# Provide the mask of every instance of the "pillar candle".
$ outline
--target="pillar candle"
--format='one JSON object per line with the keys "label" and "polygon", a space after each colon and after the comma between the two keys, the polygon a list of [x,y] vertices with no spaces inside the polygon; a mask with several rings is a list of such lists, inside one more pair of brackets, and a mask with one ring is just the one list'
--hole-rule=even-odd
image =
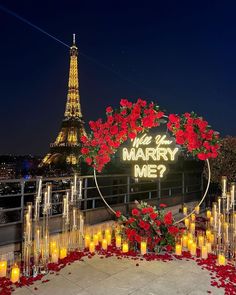
{"label": "pillar candle", "polygon": [[109,235],[106,235],[107,243],[108,245],[112,245],[111,244],[112,237],[111,234],[107,234]]}
{"label": "pillar candle", "polygon": [[213,234],[212,232],[209,236],[209,243],[210,241],[212,245],[213,244],[215,240],[214,232]]}
{"label": "pillar candle", "polygon": [[191,255],[195,256],[196,254],[196,244],[194,241],[191,245],[191,247],[190,251]]}
{"label": "pillar candle", "polygon": [[219,254],[218,257],[218,264],[221,265],[226,265],[226,259],[224,254]]}
{"label": "pillar candle", "polygon": [[187,207],[185,205],[183,208],[183,213],[186,217],[187,213]]}
{"label": "pillar candle", "polygon": [[230,195],[231,194],[227,193],[226,198],[226,211],[228,212],[230,208]]}
{"label": "pillar candle", "polygon": [[105,232],[105,236],[110,235],[111,234],[110,229],[106,229]]}
{"label": "pillar candle", "polygon": [[50,246],[50,255],[52,253],[55,248],[57,248],[57,243],[55,241],[51,241],[50,244],[49,248]]}
{"label": "pillar candle", "polygon": [[234,206],[235,196],[235,183],[233,183],[235,182],[231,183],[231,191],[230,189],[231,197],[231,206]]}
{"label": "pillar candle", "polygon": [[209,220],[211,216],[211,211],[209,210],[207,210],[206,215]]}
{"label": "pillar candle", "polygon": [[182,246],[185,248],[187,248],[188,238],[185,234],[182,238]]}
{"label": "pillar candle", "polygon": [[218,214],[220,217],[221,213],[221,198],[218,198]]}
{"label": "pillar candle", "polygon": [[207,246],[206,245],[202,245],[201,250],[201,258],[203,259],[207,259],[208,257]]}
{"label": "pillar candle", "polygon": [[196,223],[192,222],[190,224],[190,231],[193,235],[195,232],[195,224]]}
{"label": "pillar candle", "polygon": [[7,261],[6,260],[2,260],[1,262],[0,260],[0,279],[2,277],[6,277],[7,269]]}
{"label": "pillar candle", "polygon": [[201,235],[199,235],[198,238],[198,246],[201,248],[203,246],[204,242],[204,237]]}
{"label": "pillar candle", "polygon": [[116,247],[119,248],[121,247],[121,237],[122,236],[118,235],[116,237]]}
{"label": "pillar candle", "polygon": [[54,248],[51,253],[51,262],[54,263],[58,263],[59,253],[58,249],[56,248]]}
{"label": "pillar candle", "polygon": [[97,233],[99,242],[102,242],[103,238],[102,232],[101,231],[97,231],[99,232]]}
{"label": "pillar candle", "polygon": [[97,246],[99,242],[98,240],[98,236],[99,235],[95,234],[93,236],[93,241],[95,246]]}
{"label": "pillar candle", "polygon": [[199,214],[200,210],[200,206],[197,205],[195,208],[195,213],[198,214]]}
{"label": "pillar candle", "polygon": [[60,259],[64,259],[67,255],[67,249],[64,247],[60,249]]}
{"label": "pillar candle", "polygon": [[225,196],[226,195],[227,187],[227,177],[226,176],[222,176],[222,195]]}
{"label": "pillar candle", "polygon": [[107,250],[107,248],[108,244],[107,239],[103,239],[102,242],[102,248],[103,250]]}
{"label": "pillar candle", "polygon": [[125,253],[127,253],[129,251],[129,247],[127,242],[123,242],[122,248],[122,252]]}
{"label": "pillar candle", "polygon": [[211,242],[207,242],[206,245],[208,254],[209,253],[213,252],[212,251],[212,246]]}
{"label": "pillar candle", "polygon": [[140,248],[141,255],[142,255],[146,254],[147,250],[147,242],[145,241],[141,241]]}
{"label": "pillar candle", "polygon": [[14,264],[14,265],[11,270],[10,279],[12,283],[15,283],[19,281],[20,275],[20,269],[17,264]]}
{"label": "pillar candle", "polygon": [[206,237],[209,241],[209,238],[211,234],[211,230],[206,230]]}
{"label": "pillar candle", "polygon": [[189,218],[185,218],[184,220],[185,222],[185,226],[188,230],[189,226]]}
{"label": "pillar candle", "polygon": [[182,255],[182,245],[180,244],[176,244],[175,249],[175,255],[179,255],[178,256]]}
{"label": "pillar candle", "polygon": [[90,253],[94,253],[95,251],[95,244],[92,240],[89,245],[89,251]]}
{"label": "pillar candle", "polygon": [[210,225],[213,226],[214,222],[214,217],[212,215],[210,218]]}
{"label": "pillar candle", "polygon": [[189,252],[191,249],[192,243],[193,245],[193,240],[192,239],[188,239],[188,248]]}
{"label": "pillar candle", "polygon": [[195,222],[196,218],[195,214],[193,214],[195,213],[191,214],[191,221],[194,222]]}

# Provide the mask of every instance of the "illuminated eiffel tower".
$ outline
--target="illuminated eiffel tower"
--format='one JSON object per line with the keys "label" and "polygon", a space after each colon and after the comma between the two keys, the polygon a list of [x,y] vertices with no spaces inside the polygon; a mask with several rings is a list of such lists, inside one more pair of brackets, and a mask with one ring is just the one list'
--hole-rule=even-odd
{"label": "illuminated eiffel tower", "polygon": [[57,166],[70,166],[79,168],[80,164],[80,154],[81,144],[80,140],[81,136],[85,134],[84,123],[82,119],[79,90],[78,69],[78,49],[75,43],[75,34],[73,34],[73,43],[70,49],[70,64],[69,75],[68,90],[66,106],[64,116],[64,118],[62,122],[60,131],[54,143],[50,144],[50,151],[44,158],[38,167],[52,166],[56,165]]}

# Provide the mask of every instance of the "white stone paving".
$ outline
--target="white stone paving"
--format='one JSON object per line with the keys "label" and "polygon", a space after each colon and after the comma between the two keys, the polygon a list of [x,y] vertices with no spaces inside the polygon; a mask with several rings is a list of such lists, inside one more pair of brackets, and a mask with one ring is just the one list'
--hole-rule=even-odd
{"label": "white stone paving", "polygon": [[[224,294],[224,290],[210,286],[210,276],[208,271],[203,270],[192,261],[177,260],[168,262],[156,261],[143,261],[128,259],[118,259],[114,257],[105,258],[101,259],[98,255],[90,259],[84,257],[84,261],[76,262],[67,266],[59,272],[59,275],[49,274],[43,279],[49,279],[49,282],[43,284],[40,280],[30,287],[17,288],[12,295],[29,295],[33,294],[44,295],[119,295],[173,295],[177,294],[182,295],[195,295],[208,294],[207,291],[211,291],[211,294],[216,295]],[[135,266],[138,262],[139,266]]]}

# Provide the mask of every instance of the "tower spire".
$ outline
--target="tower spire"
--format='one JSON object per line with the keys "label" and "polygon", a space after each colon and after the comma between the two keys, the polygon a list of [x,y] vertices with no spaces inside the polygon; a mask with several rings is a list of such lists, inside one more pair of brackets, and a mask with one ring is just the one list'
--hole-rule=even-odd
{"label": "tower spire", "polygon": [[70,117],[77,118],[82,118],[80,102],[79,88],[78,67],[78,49],[76,45],[75,44],[75,34],[73,34],[73,43],[70,49],[70,66],[69,73],[68,90],[66,107],[64,115],[67,118],[72,118]]}

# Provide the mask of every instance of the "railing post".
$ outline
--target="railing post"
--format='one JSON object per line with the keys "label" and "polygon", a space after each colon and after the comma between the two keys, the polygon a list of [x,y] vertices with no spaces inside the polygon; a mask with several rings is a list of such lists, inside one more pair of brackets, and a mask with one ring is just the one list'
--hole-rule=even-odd
{"label": "railing post", "polygon": [[161,197],[161,178],[159,178],[158,181],[158,198],[160,201]]}
{"label": "railing post", "polygon": [[185,174],[186,173],[182,172],[182,204],[184,204],[185,189]]}
{"label": "railing post", "polygon": [[126,199],[126,203],[129,203],[130,199],[130,176],[127,176],[127,190]]}
{"label": "railing post", "polygon": [[22,179],[20,180],[21,190],[21,222],[23,226],[24,212],[24,191],[25,183],[24,179]]}
{"label": "railing post", "polygon": [[87,210],[87,192],[88,182],[88,178],[85,178],[84,183],[84,210]]}

